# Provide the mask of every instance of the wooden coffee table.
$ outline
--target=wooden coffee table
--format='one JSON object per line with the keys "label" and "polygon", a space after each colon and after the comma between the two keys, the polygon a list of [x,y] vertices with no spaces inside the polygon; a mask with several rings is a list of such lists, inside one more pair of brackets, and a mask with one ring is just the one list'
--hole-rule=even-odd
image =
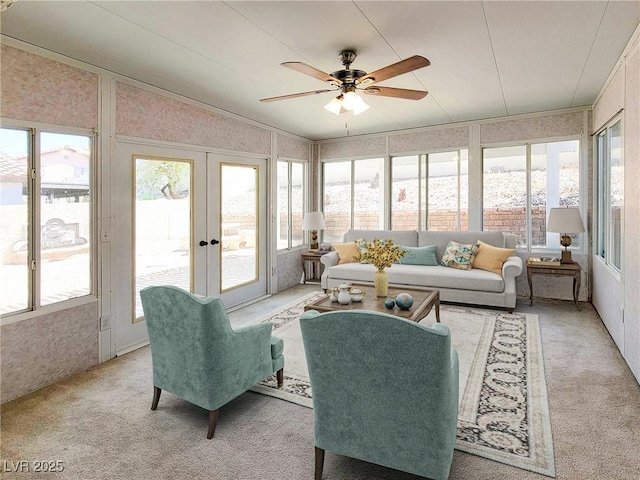
{"label": "wooden coffee table", "polygon": [[[316,310],[320,312],[358,310],[366,310],[387,313],[412,321],[417,322],[425,318],[430,312],[435,305],[436,319],[440,323],[440,310],[439,291],[432,289],[411,288],[390,286],[388,297],[377,297],[374,288],[366,284],[352,283],[350,286],[360,288],[364,293],[364,299],[360,302],[352,302],[348,305],[344,305],[331,301],[328,295],[305,306],[303,310]],[[413,298],[414,302],[411,308],[407,310],[402,310],[397,307],[390,309],[386,308],[385,301],[388,298],[394,298],[397,294],[402,292],[410,293]]]}

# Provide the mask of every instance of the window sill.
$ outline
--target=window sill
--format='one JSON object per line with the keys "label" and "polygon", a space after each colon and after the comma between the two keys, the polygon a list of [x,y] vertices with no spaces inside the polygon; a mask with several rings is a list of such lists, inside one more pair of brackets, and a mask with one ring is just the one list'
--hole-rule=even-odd
{"label": "window sill", "polygon": [[98,297],[91,295],[84,296],[59,302],[39,308],[35,310],[13,314],[6,314],[0,318],[0,326],[3,326],[34,318],[66,310],[80,306],[99,302],[98,301]]}

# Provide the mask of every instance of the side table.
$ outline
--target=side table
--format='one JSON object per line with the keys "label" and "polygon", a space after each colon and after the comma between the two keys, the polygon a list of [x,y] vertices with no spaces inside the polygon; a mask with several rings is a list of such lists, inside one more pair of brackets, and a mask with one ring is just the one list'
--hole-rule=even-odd
{"label": "side table", "polygon": [[533,275],[566,276],[573,277],[573,298],[578,310],[580,309],[578,298],[581,281],[581,268],[578,263],[550,265],[538,265],[534,263],[527,262],[527,277],[530,290],[530,305],[533,305],[533,296],[532,279]]}
{"label": "side table", "polygon": [[302,278],[302,283],[306,284],[307,278],[306,263],[311,261],[311,267],[312,279],[317,279],[321,276],[322,272],[321,258],[323,254],[328,253],[328,252],[317,253],[313,251],[309,251],[301,254]]}

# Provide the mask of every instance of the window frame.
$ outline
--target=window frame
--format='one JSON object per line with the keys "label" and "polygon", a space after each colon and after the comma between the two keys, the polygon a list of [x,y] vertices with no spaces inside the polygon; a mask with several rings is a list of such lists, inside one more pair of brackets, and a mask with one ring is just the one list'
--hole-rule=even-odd
{"label": "window frame", "polygon": [[[393,214],[392,207],[392,173],[393,159],[399,157],[417,157],[419,171],[427,175],[423,180],[428,183],[429,179],[428,174],[428,165],[429,155],[433,155],[445,153],[451,153],[456,155],[456,159],[458,198],[457,229],[459,230],[462,224],[461,217],[460,177],[462,170],[461,165],[463,161],[462,151],[466,149],[466,173],[468,177],[467,200],[467,216],[469,212],[471,175],[470,167],[471,163],[471,149],[469,146],[451,147],[418,152],[403,152],[391,155],[375,154],[351,157],[320,160],[320,203],[324,212],[325,184],[325,169],[327,164],[338,163],[349,163],[351,175],[350,180],[350,190],[351,194],[349,210],[350,214],[349,228],[353,230],[355,222],[354,207],[355,203],[354,192],[354,183],[356,162],[366,160],[380,160],[384,163],[380,173],[382,177],[380,187],[384,197],[380,210],[381,230],[392,229],[392,218]],[[421,210],[417,212],[421,229],[426,229],[429,212],[428,205],[423,205],[422,197],[420,196],[419,207],[424,209],[425,216],[421,217]],[[428,188],[425,184],[425,195],[428,195]],[[419,185],[419,196],[421,194]]]}
{"label": "window frame", "polygon": [[[580,177],[578,181],[579,191],[579,205],[578,209],[586,229],[587,225],[585,212],[587,207],[588,190],[584,173],[586,162],[586,143],[582,141],[582,135],[569,135],[556,137],[539,138],[500,143],[480,144],[480,178],[479,182],[481,203],[480,218],[481,228],[484,232],[484,149],[508,147],[525,147],[526,183],[525,181],[526,201],[525,209],[526,217],[526,247],[516,246],[517,251],[529,253],[545,253],[549,251],[557,251],[563,247],[552,245],[543,247],[537,246],[532,248],[532,234],[533,222],[531,208],[531,177],[532,149],[533,145],[576,141],[579,149],[579,165],[578,169]],[[582,255],[587,254],[587,231],[580,233],[580,247],[569,246],[571,250],[577,254]]]}
{"label": "window frame", "polygon": [[[453,148],[439,149],[421,153],[410,153],[393,155],[389,156],[389,194],[388,198],[389,222],[388,227],[393,228],[393,203],[392,199],[393,165],[394,158],[410,157],[417,156],[418,176],[418,230],[428,231],[430,211],[429,204],[429,182],[431,178],[430,173],[432,165],[429,160],[429,156],[450,153],[456,155],[456,187],[457,191],[456,208],[456,231],[465,231],[460,228],[463,226],[462,217],[462,195],[461,188],[462,162],[466,160],[467,189],[466,193],[467,197],[466,207],[467,217],[467,231],[469,228],[469,217],[470,183],[471,174],[469,170],[470,160],[470,147],[459,147]],[[462,150],[467,152],[466,159],[463,160]]]}
{"label": "window frame", "polygon": [[[356,162],[365,161],[381,161],[383,169],[379,171],[379,189],[383,196],[382,209],[379,216],[380,229],[387,229],[390,221],[390,204],[389,200],[391,193],[391,186],[389,181],[390,169],[390,157],[387,155],[377,155],[373,154],[353,157],[341,158],[335,158],[324,160],[320,160],[320,188],[319,207],[327,220],[324,203],[326,195],[325,171],[326,165],[340,163],[345,164],[349,163],[350,180],[349,225],[349,229],[354,229],[355,186],[356,168]],[[325,235],[325,231],[321,231],[321,240],[326,242]]]}
{"label": "window frame", "polygon": [[[302,230],[302,242],[298,245],[293,245],[293,220],[292,222],[293,213],[292,184],[293,164],[301,165],[303,169],[302,188],[303,188],[302,195],[303,202],[302,207],[302,214],[306,213],[309,202],[309,162],[304,160],[284,158],[277,158],[276,163],[276,185],[278,185],[278,163],[285,163],[287,167],[287,246],[283,248],[279,247],[281,232],[279,228],[280,214],[279,202],[276,202],[277,221],[276,226],[276,252],[290,251],[304,246],[306,241],[308,245],[308,237],[309,233]],[[276,198],[279,198],[279,190]]]}
{"label": "window frame", "polygon": [[[98,203],[99,193],[96,189],[97,183],[97,153],[98,149],[97,132],[93,129],[46,124],[41,123],[6,119],[0,117],[0,128],[26,131],[28,136],[27,169],[27,202],[28,216],[27,235],[29,248],[27,256],[29,265],[33,265],[28,275],[28,303],[26,308],[0,314],[0,325],[5,325],[78,306],[97,302],[98,298],[97,292],[98,286],[97,272],[98,250]],[[42,290],[41,279],[42,266],[40,238],[42,234],[41,215],[42,209],[40,193],[42,189],[41,146],[40,138],[43,133],[48,134],[74,135],[88,137],[90,157],[89,162],[89,229],[90,233],[89,252],[89,294],[73,297],[44,305],[42,305],[40,295]]]}
{"label": "window frame", "polygon": [[[620,112],[593,134],[593,158],[594,192],[593,210],[594,222],[594,256],[602,262],[617,277],[621,277],[624,260],[624,175],[622,184],[623,190],[622,204],[620,218],[620,235],[618,249],[620,255],[618,267],[613,260],[614,247],[612,249],[611,196],[611,171],[612,163],[610,138],[611,140],[611,130],[618,124],[620,131],[620,156],[623,169],[625,164],[624,137],[624,120],[622,112]],[[604,146],[600,142],[600,138],[604,138]]]}

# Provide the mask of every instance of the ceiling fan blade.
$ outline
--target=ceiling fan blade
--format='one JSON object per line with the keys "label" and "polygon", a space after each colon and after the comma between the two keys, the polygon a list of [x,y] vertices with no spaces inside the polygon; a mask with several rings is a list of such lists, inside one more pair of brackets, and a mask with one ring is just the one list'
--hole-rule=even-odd
{"label": "ceiling fan blade", "polygon": [[422,56],[416,55],[387,66],[361,77],[357,82],[358,85],[377,83],[393,77],[419,69],[430,65],[430,61]]}
{"label": "ceiling fan blade", "polygon": [[423,91],[388,87],[379,86],[373,86],[360,90],[365,93],[371,95],[382,96],[415,100],[419,100],[425,97],[428,93],[427,91]]}
{"label": "ceiling fan blade", "polygon": [[341,83],[339,80],[326,73],[307,64],[300,62],[285,62],[280,64],[285,67],[290,68],[301,73],[308,75],[325,82],[331,83],[336,85],[340,85]]}
{"label": "ceiling fan blade", "polygon": [[259,100],[262,102],[269,102],[282,100],[301,97],[313,95],[337,90],[339,89],[324,89],[322,90],[318,90],[298,93],[280,96],[265,98]]}

